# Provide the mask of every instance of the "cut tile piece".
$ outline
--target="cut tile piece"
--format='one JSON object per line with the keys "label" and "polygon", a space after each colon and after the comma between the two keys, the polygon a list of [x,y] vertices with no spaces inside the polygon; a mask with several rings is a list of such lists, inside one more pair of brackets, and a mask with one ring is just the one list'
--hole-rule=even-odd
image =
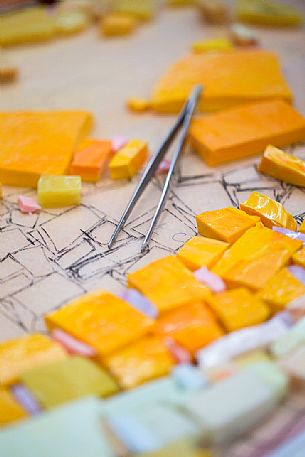
{"label": "cut tile piece", "polygon": [[29,421],[8,428],[0,433],[0,448],[3,455],[13,457],[52,457],[56,456],[65,457],[82,457],[86,456],[95,457],[115,457],[115,453],[111,448],[101,426],[101,404],[97,399],[89,397],[41,415]]}
{"label": "cut tile piece", "polygon": [[86,139],[81,142],[77,148],[76,152],[74,154],[72,163],[69,171],[71,175],[80,175],[83,181],[96,182],[99,180],[107,165],[111,157],[112,151],[112,146],[111,141],[90,139]]}
{"label": "cut tile piece", "polygon": [[266,320],[269,316],[270,312],[267,306],[264,302],[249,291],[243,288],[222,292],[207,299],[208,304],[216,314],[222,323],[228,331],[234,331],[246,327],[258,324]]}
{"label": "cut tile piece", "polygon": [[196,4],[203,17],[207,23],[214,24],[224,24],[230,21],[230,11],[228,5],[222,0],[213,0],[213,2],[206,0],[197,0]]}
{"label": "cut tile piece", "polygon": [[195,236],[186,242],[183,247],[179,249],[177,253],[177,257],[190,269],[194,271],[198,269],[203,266],[211,267],[219,260],[223,253],[227,248],[229,244],[222,241],[216,240],[211,238],[207,238],[203,236]]}
{"label": "cut tile piece", "polygon": [[136,19],[146,21],[152,19],[154,15],[154,4],[153,0],[117,0],[113,5],[113,12],[117,14],[121,14],[130,16]]}
{"label": "cut tile piece", "polygon": [[7,390],[0,388],[0,427],[7,425],[27,417],[27,413],[22,407],[15,399],[11,393]]}
{"label": "cut tile piece", "polygon": [[55,36],[55,25],[53,17],[47,13],[46,8],[28,8],[18,11],[5,14],[1,17],[0,42],[0,46],[9,46],[27,43],[30,42],[39,42],[48,41]]}
{"label": "cut tile piece", "polygon": [[107,5],[107,1],[101,0],[94,1],[90,0],[63,0],[58,7],[56,11],[63,12],[81,12],[92,20],[98,19],[106,10]]}
{"label": "cut tile piece", "polygon": [[55,21],[55,28],[57,33],[61,35],[66,36],[73,35],[81,32],[87,28],[90,24],[90,17],[84,11],[78,10],[79,11],[73,10],[75,11],[60,11],[56,14]]}
{"label": "cut tile piece", "polygon": [[77,357],[70,357],[63,360],[55,362],[24,372],[21,377],[21,381],[30,391],[44,408],[49,409],[82,397],[92,395],[106,397],[118,392],[118,386],[111,376],[104,370],[88,359]]}
{"label": "cut tile piece", "polygon": [[287,267],[289,268],[288,269],[291,274],[304,285],[305,285],[305,270],[303,267],[296,265],[291,265]]}
{"label": "cut tile piece", "polygon": [[92,117],[88,112],[74,111],[48,112],[0,112],[0,179],[4,184],[22,187],[35,187],[41,174],[64,175],[69,166],[75,146],[90,131],[92,124]]}
{"label": "cut tile piece", "polygon": [[231,41],[226,38],[213,38],[215,39],[210,39],[201,41],[197,41],[193,43],[192,44],[192,51],[196,53],[199,53],[211,51],[224,51],[231,50],[233,47]]}
{"label": "cut tile piece", "polygon": [[85,357],[93,357],[96,355],[96,351],[90,346],[84,343],[65,332],[56,328],[51,334],[52,338],[59,343],[71,354],[77,355]]}
{"label": "cut tile piece", "polygon": [[[163,113],[177,113],[183,106],[195,84],[202,84],[205,89],[200,100],[198,107],[200,111],[214,111],[232,107],[240,104],[266,100],[285,100],[290,102],[292,98],[290,90],[282,74],[276,54],[263,50],[233,50],[224,52],[196,54],[192,54],[180,60],[171,66],[155,86],[152,96],[152,106],[155,111]],[[210,132],[209,136],[213,138],[212,133],[217,119],[219,127],[220,142],[224,147],[224,140],[227,136],[227,142],[232,145],[232,138],[241,139],[241,125],[243,116],[241,111],[239,115],[234,115],[229,126],[230,117],[226,120],[221,117],[207,121],[203,128],[205,135]],[[255,125],[255,136],[260,130],[261,126],[265,127],[263,132],[266,132],[266,120],[271,113],[264,112],[264,109],[258,109],[258,113],[253,113],[254,119],[266,117],[262,122],[258,121]],[[283,123],[278,124],[284,112],[280,112],[277,117],[277,130],[280,124],[283,131]],[[277,104],[273,110],[280,109]],[[264,146],[273,142],[269,140]],[[289,126],[293,126],[293,118]],[[216,142],[216,136],[212,143]],[[241,148],[247,149],[247,145]]]}
{"label": "cut tile piece", "polygon": [[131,16],[118,14],[112,14],[108,14],[103,18],[101,22],[100,29],[102,34],[108,37],[122,36],[131,34],[136,28],[138,24],[137,20]]}
{"label": "cut tile piece", "polygon": [[102,356],[114,351],[130,343],[144,335],[152,328],[154,321],[133,308],[126,302],[110,293],[100,290],[83,296],[51,314],[46,316],[46,323],[49,329],[59,328],[95,348],[99,355]]}
{"label": "cut tile piece", "polygon": [[262,25],[285,26],[301,25],[304,20],[304,18],[300,11],[295,8],[294,7],[279,1],[267,0],[237,0],[237,16],[240,21],[250,23]]}
{"label": "cut tile piece", "polygon": [[280,336],[272,345],[270,349],[273,355],[278,358],[284,357],[294,350],[299,346],[305,344],[305,318],[302,318],[293,326],[289,330],[286,334]]}
{"label": "cut tile piece", "polygon": [[299,186],[305,187],[305,162],[302,160],[273,146],[269,145],[266,149],[262,158],[259,164],[258,169],[260,172],[285,182]]}
{"label": "cut tile piece", "polygon": [[170,336],[166,336],[164,339],[166,346],[175,362],[175,363],[179,364],[186,363],[192,363],[192,357],[189,351],[188,351],[184,348],[178,343]]}
{"label": "cut tile piece", "polygon": [[0,385],[12,384],[18,381],[20,375],[26,370],[66,357],[66,353],[60,345],[46,336],[37,334],[32,334],[25,337],[0,343]]}
{"label": "cut tile piece", "polygon": [[151,106],[150,101],[142,98],[131,98],[127,100],[127,107],[128,107],[130,111],[139,112],[147,112],[150,108]]}
{"label": "cut tile piece", "polygon": [[129,389],[137,386],[152,379],[167,375],[171,370],[174,364],[173,359],[168,350],[164,342],[163,338],[156,336],[149,336],[139,340],[111,355],[104,360],[105,365],[123,388]]}
{"label": "cut tile piece", "polygon": [[293,263],[301,266],[305,268],[305,247],[303,247],[303,248],[297,251],[292,257]]}
{"label": "cut tile piece", "polygon": [[193,121],[190,131],[191,143],[194,149],[208,165],[213,166],[247,157],[255,154],[262,153],[269,143],[279,147],[288,145],[305,139],[305,118],[286,102],[278,100],[249,104],[204,117],[199,117]]}
{"label": "cut tile piece", "polygon": [[219,276],[214,273],[210,271],[205,267],[201,267],[201,268],[195,271],[194,275],[197,280],[205,285],[214,293],[218,293],[223,292],[226,290],[226,286],[224,282]]}
{"label": "cut tile piece", "polygon": [[79,205],[81,201],[81,176],[62,176],[42,175],[38,182],[38,201],[43,208],[57,208],[75,205]]}
{"label": "cut tile piece", "polygon": [[34,397],[30,391],[22,384],[14,384],[11,388],[11,392],[17,401],[31,417],[32,416],[42,413],[42,407]]}
{"label": "cut tile piece", "polygon": [[222,209],[204,212],[196,216],[197,227],[199,234],[205,237],[210,237],[217,240],[221,240],[230,244],[234,242],[245,232],[250,228],[253,227],[260,222],[260,218],[247,215],[245,212],[235,208],[228,207]]}
{"label": "cut tile piece", "polygon": [[128,286],[137,289],[147,297],[157,308],[161,312],[166,311],[179,306],[202,300],[211,293],[208,288],[196,280],[192,273],[174,256],[169,256],[155,261],[141,269],[128,275]]}
{"label": "cut tile piece", "polygon": [[167,312],[156,321],[156,332],[162,335],[166,335],[171,337],[180,345],[188,351],[193,356],[195,352],[222,336],[224,332],[207,306],[202,303],[192,303],[190,304]]}
{"label": "cut tile piece", "polygon": [[15,81],[16,81],[19,72],[17,67],[11,63],[4,53],[0,50],[0,84],[4,84],[11,83]]}
{"label": "cut tile piece", "polygon": [[282,227],[274,226],[273,225],[272,230],[282,234],[293,239],[302,241],[303,245],[305,244],[305,234],[302,233],[297,231],[287,229]]}
{"label": "cut tile piece", "polygon": [[270,198],[265,195],[255,191],[256,192],[252,192],[248,199],[244,202],[240,204],[240,209],[244,211],[250,215],[260,217],[264,225],[270,228],[277,226],[296,231],[298,225],[292,215],[288,213],[280,203]]}
{"label": "cut tile piece", "polygon": [[234,45],[239,46],[250,46],[257,45],[258,43],[258,36],[255,31],[254,31],[247,27],[243,25],[238,23],[235,23],[231,25],[230,30],[230,37]]}
{"label": "cut tile piece", "polygon": [[167,175],[170,168],[170,161],[167,159],[163,159],[158,166],[157,170],[155,174],[157,176],[163,175]]}
{"label": "cut tile piece", "polygon": [[145,315],[154,319],[158,316],[158,311],[146,297],[136,290],[131,288],[126,288],[122,294],[121,297],[133,307],[139,311],[145,314]]}
{"label": "cut tile piece", "polygon": [[113,152],[117,152],[121,149],[127,144],[127,140],[125,136],[121,135],[118,135],[112,138],[112,148]]}
{"label": "cut tile piece", "polygon": [[148,152],[147,143],[143,141],[139,140],[131,140],[114,156],[109,165],[110,175],[112,179],[130,179],[137,173],[144,163],[147,158]]}
{"label": "cut tile piece", "polygon": [[119,415],[110,419],[109,424],[112,429],[119,438],[125,445],[129,451],[133,453],[150,452],[157,450],[181,438],[199,437],[202,433],[194,419],[168,405],[155,405],[148,409],[135,413],[131,413],[124,415]]}
{"label": "cut tile piece", "polygon": [[31,214],[41,210],[41,206],[32,198],[20,195],[19,197],[18,195],[18,205],[21,212],[24,213]]}
{"label": "cut tile piece", "polygon": [[224,254],[212,270],[216,274],[223,278],[229,287],[236,287],[243,286],[254,290],[258,290],[263,287],[270,278],[278,271],[287,264],[289,260],[296,251],[302,247],[302,241],[292,239],[286,236],[264,227],[256,227],[250,229],[241,236]]}
{"label": "cut tile piece", "polygon": [[70,12],[71,11],[81,11],[88,12],[88,16],[92,11],[94,9],[89,6],[92,0],[77,0],[73,1],[69,0],[63,0],[59,6],[59,7],[58,11]]}
{"label": "cut tile piece", "polygon": [[270,363],[266,369],[252,369],[246,368],[239,373],[215,384],[214,386],[199,393],[195,392],[189,395],[185,407],[190,414],[194,415],[203,427],[208,429],[211,437],[214,442],[218,442],[230,440],[248,431],[259,422],[278,405],[287,388],[287,379],[278,369],[275,365]]}
{"label": "cut tile piece", "polygon": [[284,268],[278,272],[265,284],[264,288],[259,291],[258,296],[267,303],[270,307],[273,313],[283,310],[289,303],[295,299],[300,297],[305,294],[305,286],[286,268]]}

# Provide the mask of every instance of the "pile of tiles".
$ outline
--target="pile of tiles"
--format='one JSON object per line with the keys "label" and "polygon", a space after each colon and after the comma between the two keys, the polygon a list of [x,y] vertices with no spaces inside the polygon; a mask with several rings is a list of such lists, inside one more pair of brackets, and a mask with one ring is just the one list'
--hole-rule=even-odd
{"label": "pile of tiles", "polygon": [[78,205],[81,201],[82,182],[98,182],[107,170],[112,180],[125,179],[131,179],[139,170],[147,159],[148,153],[148,147],[145,141],[137,139],[128,140],[121,136],[116,137],[111,140],[101,140],[86,136],[92,128],[93,120],[91,113],[78,111],[47,111],[43,112],[0,112],[0,179],[2,184],[12,186],[36,187],[39,206],[35,201],[24,196],[20,196],[18,202],[21,211],[26,213],[38,211],[41,207],[46,208]]}
{"label": "pile of tiles", "polygon": [[[0,344],[0,424],[7,427],[0,432],[0,451],[6,457],[22,456],[62,456],[169,455],[180,447],[182,456],[210,455],[204,448],[229,441],[248,431],[275,409],[288,393],[289,382],[302,384],[305,380],[305,273],[304,223],[298,229],[295,220],[280,204],[255,191],[238,209],[230,207],[202,213],[197,216],[198,235],[189,240],[176,254],[157,260],[128,275],[128,286],[119,297],[100,289],[83,296],[44,317],[50,335],[34,334]],[[196,442],[200,438],[201,454]]]}
{"label": "pile of tiles", "polygon": [[[0,31],[0,46],[10,46],[33,42],[46,42],[58,37],[76,34],[87,29],[94,21],[98,20],[98,26],[102,35],[109,37],[123,36],[131,34],[142,24],[153,19],[160,4],[154,0],[63,0],[58,7],[51,10],[43,7],[27,8],[17,12],[13,11],[3,15],[3,19]],[[214,24],[225,24],[237,20],[241,22],[264,25],[289,26],[298,26],[303,23],[304,18],[298,10],[292,7],[273,0],[238,0],[231,10],[223,0],[216,0],[212,2],[205,0],[166,0],[166,4],[170,6],[194,6],[206,22]],[[0,12],[6,12],[6,5],[0,6]]]}

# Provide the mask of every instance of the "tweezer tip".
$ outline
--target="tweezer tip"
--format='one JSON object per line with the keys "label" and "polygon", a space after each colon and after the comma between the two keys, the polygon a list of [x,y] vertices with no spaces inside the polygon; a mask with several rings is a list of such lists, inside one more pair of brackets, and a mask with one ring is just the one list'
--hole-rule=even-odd
{"label": "tweezer tip", "polygon": [[141,247],[141,253],[143,254],[147,252],[148,250],[148,243],[144,242],[143,243]]}
{"label": "tweezer tip", "polygon": [[112,248],[115,241],[115,237],[114,239],[113,235],[108,243],[108,249],[111,249]]}
{"label": "tweezer tip", "polygon": [[194,91],[197,92],[202,92],[203,90],[203,86],[202,84],[198,84],[194,87]]}

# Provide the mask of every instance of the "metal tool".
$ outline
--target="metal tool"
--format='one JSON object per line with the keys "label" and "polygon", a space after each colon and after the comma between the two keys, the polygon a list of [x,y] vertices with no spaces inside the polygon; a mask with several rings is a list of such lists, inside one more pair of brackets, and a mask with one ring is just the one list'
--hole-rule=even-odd
{"label": "metal tool", "polygon": [[111,248],[116,240],[119,234],[123,228],[129,216],[146,187],[154,176],[159,165],[178,132],[181,128],[181,132],[178,139],[178,144],[171,160],[169,170],[164,185],[158,206],[155,213],[141,247],[141,252],[144,252],[148,247],[155,227],[158,222],[168,197],[174,172],[185,145],[188,129],[198,101],[203,89],[200,84],[194,87],[188,100],[179,115],[175,123],[170,130],[159,148],[149,161],[141,178],[130,200],[119,221],[109,242],[108,247]]}

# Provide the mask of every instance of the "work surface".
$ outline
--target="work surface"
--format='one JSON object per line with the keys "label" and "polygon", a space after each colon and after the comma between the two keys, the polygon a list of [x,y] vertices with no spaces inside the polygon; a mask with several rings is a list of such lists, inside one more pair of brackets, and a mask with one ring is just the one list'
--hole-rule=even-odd
{"label": "work surface", "polygon": [[[177,249],[196,232],[194,215],[203,211],[237,204],[246,198],[252,190],[260,190],[280,202],[301,221],[305,216],[305,191],[263,176],[256,173],[257,158],[214,169],[209,168],[193,153],[187,152],[183,158],[177,182],[147,254],[140,254],[141,239],[145,233],[159,197],[161,181],[155,180],[139,204],[114,248],[109,252],[107,243],[137,181],[112,184],[106,177],[96,185],[84,185],[82,203],[79,207],[43,211],[38,215],[22,215],[17,208],[16,199],[20,193],[32,195],[32,190],[5,188],[5,199],[0,205],[0,341],[32,331],[43,330],[43,315],[90,289],[103,288],[119,293],[123,288],[127,273]],[[197,39],[222,35],[223,29],[204,25],[194,10],[161,11],[154,23],[143,26],[134,36],[127,39],[104,40],[99,37],[96,29],[92,29],[83,35],[42,45],[22,47],[10,51],[11,57],[20,67],[21,77],[17,84],[0,89],[0,110],[22,110],[83,109],[93,112],[96,122],[94,134],[97,138],[110,138],[118,134],[147,140],[153,152],[173,121],[173,117],[158,117],[151,114],[134,115],[125,110],[124,101],[131,96],[149,96],[152,85],[170,63],[187,52],[191,43]],[[305,30],[289,30],[257,29],[263,47],[277,52],[281,59],[285,73],[295,95],[295,103],[298,109],[305,114]],[[223,453],[226,457],[260,457],[266,449],[273,448],[279,436],[288,437],[304,414],[305,408],[303,397],[295,394],[270,423],[259,430],[251,441],[241,442],[231,450]],[[289,148],[305,158],[305,145]]]}
{"label": "work surface", "polygon": [[[305,214],[305,191],[257,174],[255,166],[257,158],[213,169],[209,168],[193,153],[187,152],[183,158],[177,184],[152,241],[150,250],[146,255],[140,254],[141,239],[145,233],[160,195],[160,181],[156,180],[143,197],[114,248],[109,252],[107,243],[137,181],[112,184],[106,176],[96,185],[85,185],[81,207],[42,211],[39,215],[22,215],[15,204],[19,193],[31,195],[33,191],[5,188],[5,200],[0,205],[0,340],[15,337],[29,331],[43,330],[42,316],[88,290],[103,288],[113,291],[122,291],[127,273],[177,249],[196,232],[194,215],[203,211],[237,204],[248,196],[251,190],[260,190],[281,202],[301,221]],[[173,117],[158,117],[151,114],[133,115],[125,109],[125,100],[131,96],[149,96],[153,84],[171,62],[188,52],[190,44],[197,39],[222,35],[224,30],[203,24],[193,9],[161,11],[155,21],[143,27],[131,38],[106,40],[99,37],[97,29],[93,28],[79,36],[42,45],[20,47],[10,50],[11,59],[20,66],[21,75],[18,83],[1,89],[1,110],[20,110],[83,109],[93,112],[96,121],[94,137],[109,138],[118,134],[147,140],[152,152],[173,122]],[[280,55],[285,73],[295,95],[296,106],[305,114],[305,30],[291,30],[257,29],[262,45]],[[299,147],[300,154],[305,156],[305,147]]]}

